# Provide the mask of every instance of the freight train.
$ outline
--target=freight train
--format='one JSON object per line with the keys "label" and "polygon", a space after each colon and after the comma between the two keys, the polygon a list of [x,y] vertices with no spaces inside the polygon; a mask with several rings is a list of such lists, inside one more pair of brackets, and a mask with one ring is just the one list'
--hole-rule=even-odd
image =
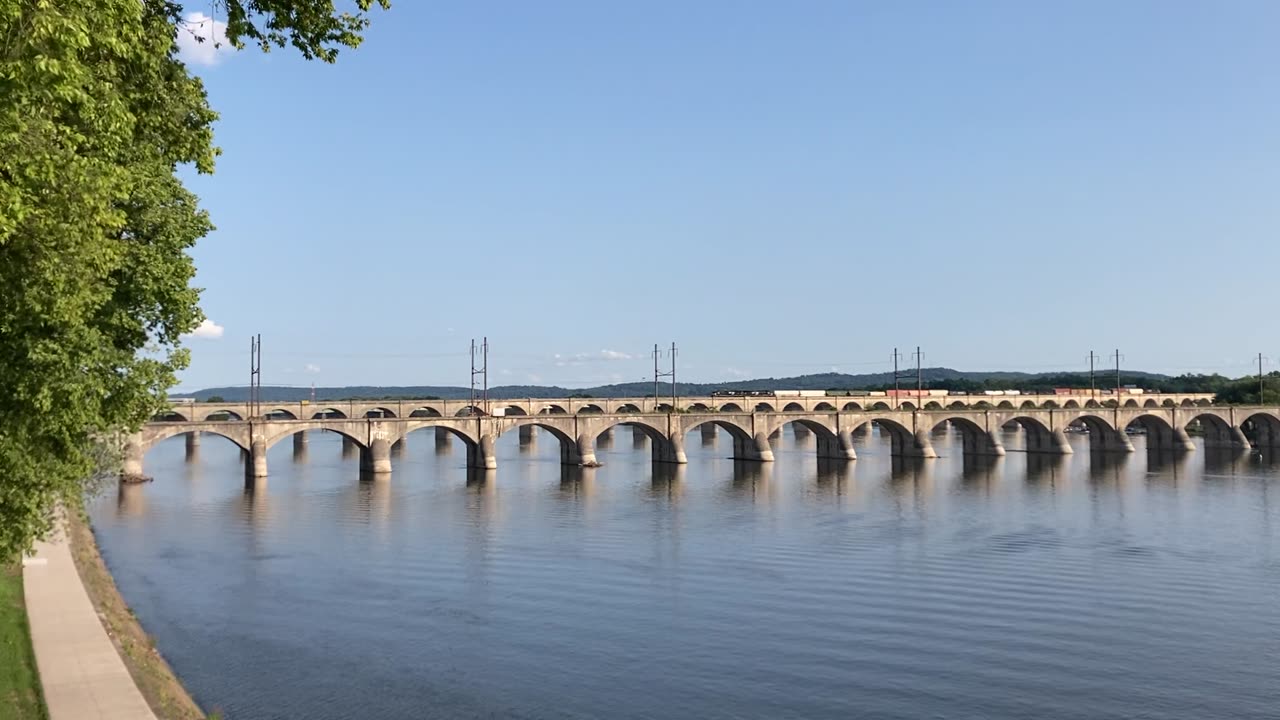
{"label": "freight train", "polygon": [[1086,395],[1093,393],[1101,395],[1140,395],[1155,391],[1134,387],[1123,387],[1118,389],[1103,389],[1091,390],[1087,388],[1055,388],[1050,392],[1024,391],[1015,389],[987,390],[972,393],[961,391],[953,391],[934,389],[917,390],[913,389],[905,389],[881,391],[835,389],[821,390],[730,390],[722,389],[711,392],[711,397],[896,397],[909,398],[918,396],[935,397],[980,395],[991,396],[1019,396],[1025,394]]}

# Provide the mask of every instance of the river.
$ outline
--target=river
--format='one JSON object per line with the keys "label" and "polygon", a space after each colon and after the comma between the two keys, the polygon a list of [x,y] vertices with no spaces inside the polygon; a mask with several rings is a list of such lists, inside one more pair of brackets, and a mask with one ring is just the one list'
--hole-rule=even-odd
{"label": "river", "polygon": [[97,540],[122,592],[198,702],[232,720],[446,718],[1080,718],[1277,718],[1280,707],[1280,462],[1205,448],[1176,457],[1148,454],[1140,436],[1133,455],[1090,454],[1087,435],[1070,436],[1076,455],[1060,457],[1021,454],[1016,433],[1006,438],[1008,457],[966,462],[956,433],[935,437],[936,461],[891,459],[887,437],[856,435],[858,461],[819,464],[812,436],[796,438],[787,427],[772,464],[734,463],[730,438],[687,437],[688,466],[658,466],[626,427],[598,446],[599,469],[562,468],[556,438],[542,431],[523,447],[513,431],[499,439],[497,472],[469,479],[461,444],[438,449],[430,430],[411,434],[389,480],[363,481],[337,435],[312,431],[306,452],[296,457],[289,441],[271,448],[268,481],[247,491],[238,448],[208,434],[190,461],[180,437],[160,443],[145,459],[154,483],[111,489],[90,504]]}

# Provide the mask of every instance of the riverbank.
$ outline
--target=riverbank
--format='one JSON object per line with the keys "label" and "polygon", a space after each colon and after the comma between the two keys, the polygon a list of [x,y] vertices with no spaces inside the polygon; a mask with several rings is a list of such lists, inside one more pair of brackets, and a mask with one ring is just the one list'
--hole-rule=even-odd
{"label": "riverbank", "polygon": [[72,557],[81,581],[107,633],[134,681],[153,712],[161,720],[204,720],[218,716],[205,714],[190,696],[121,596],[99,551],[89,523],[82,511],[69,513],[68,528]]}
{"label": "riverbank", "polygon": [[24,601],[21,564],[15,561],[0,563],[0,720],[44,720],[47,716],[41,696],[40,684],[27,621]]}

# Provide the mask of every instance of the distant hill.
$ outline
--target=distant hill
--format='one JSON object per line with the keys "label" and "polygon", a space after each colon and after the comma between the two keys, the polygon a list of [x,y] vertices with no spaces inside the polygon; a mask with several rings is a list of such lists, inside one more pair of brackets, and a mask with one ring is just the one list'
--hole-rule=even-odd
{"label": "distant hill", "polygon": [[[773,390],[880,389],[893,386],[893,372],[866,374],[825,373],[781,378],[769,378],[713,383],[678,383],[677,392],[681,395],[705,395],[717,390]],[[1029,390],[1065,386],[1088,387],[1088,373],[1031,373],[998,371],[968,372],[944,368],[923,368],[921,374],[925,387],[971,390],[996,387]],[[423,398],[464,399],[470,396],[470,388],[453,386],[347,386],[314,388],[316,400]],[[552,386],[510,385],[490,387],[490,398],[539,398],[580,396],[603,397],[641,397],[654,394],[652,382],[631,382],[574,389]],[[248,400],[248,388],[240,386],[210,388],[171,396],[175,398],[192,398],[202,401],[217,396],[231,403]],[[262,386],[262,400],[268,402],[302,401],[311,398],[311,388]],[[1172,379],[1166,375],[1134,371],[1122,373],[1121,383],[1153,388]],[[1114,381],[1114,376],[1098,373],[1098,387],[1109,387]],[[915,379],[913,374],[900,380],[901,388],[915,387]],[[670,384],[659,385],[659,394],[670,393]]]}

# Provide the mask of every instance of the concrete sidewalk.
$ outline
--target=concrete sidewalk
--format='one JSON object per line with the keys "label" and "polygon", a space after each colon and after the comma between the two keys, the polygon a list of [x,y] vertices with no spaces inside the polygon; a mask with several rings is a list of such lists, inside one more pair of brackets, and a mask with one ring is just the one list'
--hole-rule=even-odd
{"label": "concrete sidewalk", "polygon": [[54,538],[36,544],[34,555],[24,559],[23,578],[28,619],[46,706],[51,720],[156,720],[105,631],[78,576],[65,534],[59,531]]}

